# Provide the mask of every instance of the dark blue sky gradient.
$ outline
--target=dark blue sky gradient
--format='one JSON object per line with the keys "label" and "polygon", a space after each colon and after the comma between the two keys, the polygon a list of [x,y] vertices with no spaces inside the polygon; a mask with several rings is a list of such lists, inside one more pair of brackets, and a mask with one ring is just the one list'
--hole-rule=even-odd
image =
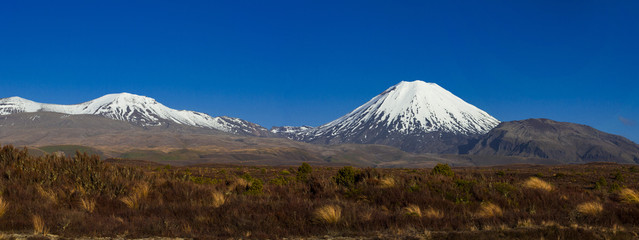
{"label": "dark blue sky gradient", "polygon": [[399,81],[420,79],[438,84],[503,121],[540,117],[585,124],[639,141],[639,2],[635,1],[379,1],[84,1],[3,1],[0,14],[0,97],[19,96],[40,102],[70,104],[83,102],[109,93],[128,92],[152,97],[170,107],[241,118],[269,127],[276,125],[320,125],[345,114]]}

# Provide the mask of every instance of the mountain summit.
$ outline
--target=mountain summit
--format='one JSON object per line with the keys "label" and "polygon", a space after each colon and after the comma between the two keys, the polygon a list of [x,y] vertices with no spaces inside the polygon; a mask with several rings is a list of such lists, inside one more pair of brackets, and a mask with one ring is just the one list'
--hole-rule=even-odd
{"label": "mountain summit", "polygon": [[333,121],[319,127],[299,132],[295,138],[308,142],[332,144],[347,143],[380,144],[395,146],[407,151],[416,152],[457,153],[457,145],[462,144],[470,136],[485,134],[501,122],[480,109],[468,103],[436,84],[417,80],[410,82],[403,81],[393,86],[351,112]]}
{"label": "mountain summit", "polygon": [[120,93],[118,94],[109,94],[87,102],[73,105],[64,105],[39,103],[18,97],[13,97],[0,99],[0,115],[6,115],[15,113],[52,112],[73,115],[97,115],[116,120],[125,121],[137,125],[146,127],[176,124],[220,130],[229,133],[251,135],[259,135],[269,133],[266,129],[256,124],[240,119],[228,117],[212,117],[206,114],[198,112],[183,110],[177,110],[169,108],[152,98],[128,93]]}

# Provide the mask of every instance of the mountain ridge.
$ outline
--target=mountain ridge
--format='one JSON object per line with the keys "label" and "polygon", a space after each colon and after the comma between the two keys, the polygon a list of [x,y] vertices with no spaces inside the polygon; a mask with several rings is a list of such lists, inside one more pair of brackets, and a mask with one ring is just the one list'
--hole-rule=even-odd
{"label": "mountain ridge", "polygon": [[158,126],[170,124],[177,124],[219,130],[225,132],[243,135],[263,136],[269,134],[268,130],[259,125],[242,119],[223,116],[219,117],[211,117],[210,115],[198,112],[186,110],[178,110],[172,109],[158,102],[154,99],[149,97],[127,93],[121,93],[117,94],[108,94],[103,96],[83,103],[68,105],[40,103],[19,97],[12,97],[0,99],[0,116],[5,115],[24,112],[30,113],[35,112],[52,112],[73,115],[97,115],[116,120],[129,122],[135,125],[146,127]]}
{"label": "mountain ridge", "polygon": [[566,122],[561,122],[540,118],[506,122],[503,122],[488,133],[475,140],[476,144],[469,147],[466,153],[471,155],[506,156],[530,157],[561,160],[565,163],[581,163],[597,161],[606,161],[639,164],[639,145],[628,139],[621,136],[603,132],[586,125]]}

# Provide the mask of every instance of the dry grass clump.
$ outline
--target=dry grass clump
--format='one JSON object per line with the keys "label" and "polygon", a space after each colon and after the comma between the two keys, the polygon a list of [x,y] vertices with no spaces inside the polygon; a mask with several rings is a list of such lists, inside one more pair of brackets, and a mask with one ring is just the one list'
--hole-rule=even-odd
{"label": "dry grass clump", "polygon": [[5,214],[8,209],[9,205],[10,204],[1,197],[0,198],[0,217],[1,217]]}
{"label": "dry grass clump", "polygon": [[235,190],[240,189],[246,189],[251,186],[251,182],[244,178],[238,177],[233,180],[232,184],[229,185],[226,193],[229,194]]}
{"label": "dry grass clump", "polygon": [[420,207],[416,205],[412,204],[404,208],[403,209],[404,213],[409,216],[420,217],[422,217],[422,213]]}
{"label": "dry grass clump", "polygon": [[342,208],[336,205],[325,205],[325,206],[318,208],[314,213],[316,220],[326,223],[331,224],[338,223],[341,218],[341,216]]}
{"label": "dry grass clump", "polygon": [[54,191],[53,191],[49,189],[44,189],[41,185],[37,185],[36,188],[37,191],[39,195],[46,199],[50,202],[52,203],[56,203],[57,201],[57,197]]}
{"label": "dry grass clump", "polygon": [[619,196],[622,201],[623,202],[636,204],[639,203],[639,194],[635,191],[629,188],[624,188],[619,192]]}
{"label": "dry grass clump", "polygon": [[235,185],[236,187],[245,188],[250,186],[251,184],[251,182],[244,178],[237,178],[235,181]]}
{"label": "dry grass clump", "polygon": [[225,198],[224,194],[216,191],[215,191],[211,193],[212,200],[211,202],[211,206],[213,206],[215,208],[219,207],[225,203]]}
{"label": "dry grass clump", "polygon": [[517,223],[517,227],[522,227],[527,228],[525,227],[530,227],[534,226],[534,222],[530,219],[519,219]]}
{"label": "dry grass clump", "polygon": [[44,221],[43,220],[40,216],[36,215],[34,215],[32,219],[34,230],[34,234],[40,234],[44,235],[48,234],[48,229],[45,225]]}
{"label": "dry grass clump", "polygon": [[475,215],[480,218],[486,218],[502,216],[503,212],[501,208],[495,204],[488,202],[483,202],[480,206],[480,208],[476,214]]}
{"label": "dry grass clump", "polygon": [[523,183],[523,186],[527,188],[545,191],[550,191],[553,189],[552,185],[536,177],[531,177]]}
{"label": "dry grass clump", "polygon": [[597,202],[584,202],[586,203],[579,204],[576,208],[579,213],[587,215],[594,216],[599,215],[603,210],[603,205]]}
{"label": "dry grass clump", "polygon": [[150,190],[150,187],[148,183],[138,183],[133,189],[130,195],[122,198],[121,201],[130,208],[132,209],[136,209],[140,207],[140,203],[145,199],[147,198]]}
{"label": "dry grass clump", "polygon": [[88,212],[89,213],[93,213],[95,209],[96,205],[96,201],[93,199],[86,199],[84,198],[80,200],[80,204],[81,208]]}
{"label": "dry grass clump", "polygon": [[435,209],[431,207],[429,207],[423,212],[423,216],[428,217],[426,218],[436,219],[440,219],[444,217],[444,213],[442,211]]}
{"label": "dry grass clump", "polygon": [[396,180],[392,177],[388,176],[386,177],[382,177],[384,178],[380,179],[380,187],[383,188],[390,188],[396,186],[397,184]]}

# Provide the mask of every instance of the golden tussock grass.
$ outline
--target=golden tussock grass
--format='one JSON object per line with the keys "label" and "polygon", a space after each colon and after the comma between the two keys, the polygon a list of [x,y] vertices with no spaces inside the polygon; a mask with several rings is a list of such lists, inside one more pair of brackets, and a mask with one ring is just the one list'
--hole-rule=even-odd
{"label": "golden tussock grass", "polygon": [[442,211],[435,209],[431,207],[429,207],[423,212],[423,216],[428,217],[426,218],[436,219],[440,219],[444,217],[444,213]]}
{"label": "golden tussock grass", "polygon": [[488,202],[485,202],[481,203],[480,208],[476,214],[475,215],[480,218],[498,217],[503,215],[503,212],[501,208],[495,204]]}
{"label": "golden tussock grass", "polygon": [[370,221],[372,219],[373,215],[373,211],[369,210],[365,210],[367,211],[361,211],[358,215],[362,221]]}
{"label": "golden tussock grass", "polygon": [[534,222],[530,219],[519,219],[517,223],[517,227],[530,227],[534,226]]}
{"label": "golden tussock grass", "polygon": [[34,215],[32,219],[33,226],[34,230],[34,234],[40,234],[44,235],[48,234],[48,229],[45,225],[44,221],[43,220],[40,216],[36,215]]}
{"label": "golden tussock grass", "polygon": [[5,214],[8,209],[9,205],[10,204],[1,197],[0,198],[0,217],[1,217]]}
{"label": "golden tussock grass", "polygon": [[239,177],[238,176],[228,188],[228,192],[230,192],[236,189],[243,189],[248,188],[251,184],[251,182],[243,178]]}
{"label": "golden tussock grass", "polygon": [[120,199],[120,201],[126,205],[128,207],[132,209],[135,209],[139,207],[139,203],[138,199],[131,196],[127,196]]}
{"label": "golden tussock grass", "polygon": [[213,191],[211,194],[212,199],[211,200],[211,206],[215,207],[215,208],[219,207],[224,204],[226,200],[224,194],[216,191]]}
{"label": "golden tussock grass", "polygon": [[36,188],[37,191],[39,195],[46,199],[50,202],[52,203],[56,203],[57,202],[57,198],[56,194],[52,190],[46,189],[44,189],[41,185],[37,185]]}
{"label": "golden tussock grass", "polygon": [[416,205],[412,204],[402,209],[406,215],[417,217],[422,217],[422,213],[420,207]]}
{"label": "golden tussock grass", "polygon": [[96,201],[93,199],[86,199],[84,198],[80,200],[80,204],[81,208],[88,212],[89,213],[93,213],[95,209],[96,205]]}
{"label": "golden tussock grass", "polygon": [[389,176],[385,177],[384,176],[381,180],[380,178],[380,187],[383,188],[389,188],[393,187],[397,185],[397,183],[395,179]]}
{"label": "golden tussock grass", "polygon": [[619,192],[619,196],[622,202],[631,203],[635,204],[639,203],[639,195],[635,190],[628,188],[624,188]]}
{"label": "golden tussock grass", "polygon": [[150,187],[148,183],[138,183],[132,190],[131,194],[128,196],[121,198],[121,202],[122,202],[130,208],[135,209],[139,208],[142,201],[147,198],[150,191]]}
{"label": "golden tussock grass", "polygon": [[325,223],[332,224],[339,222],[341,218],[341,216],[342,208],[336,205],[325,205],[315,210],[314,214],[316,220],[320,221]]}
{"label": "golden tussock grass", "polygon": [[134,193],[142,198],[147,198],[150,191],[150,187],[148,183],[146,182],[142,182],[144,183],[137,184],[135,188],[134,189]]}
{"label": "golden tussock grass", "polygon": [[544,191],[548,191],[546,192],[553,190],[553,189],[552,185],[536,177],[531,177],[523,183],[523,186],[526,188],[535,189]]}
{"label": "golden tussock grass", "polygon": [[579,213],[587,215],[595,216],[600,214],[603,210],[603,205],[597,202],[586,202],[581,204],[577,205],[576,209]]}

